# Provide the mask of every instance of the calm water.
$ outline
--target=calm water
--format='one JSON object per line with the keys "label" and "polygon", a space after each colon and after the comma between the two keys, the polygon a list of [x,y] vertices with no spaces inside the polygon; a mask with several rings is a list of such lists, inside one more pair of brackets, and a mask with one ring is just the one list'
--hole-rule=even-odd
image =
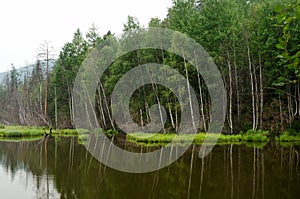
{"label": "calm water", "polygon": [[[216,146],[210,155],[203,159],[199,159],[197,155],[200,146],[193,146],[184,156],[168,167],[156,172],[141,174],[130,174],[117,171],[104,166],[93,158],[87,151],[83,145],[78,144],[76,137],[48,140],[47,144],[38,141],[28,142],[0,142],[0,197],[4,199],[30,199],[39,198],[92,199],[101,198],[131,199],[152,198],[156,199],[183,198],[267,198],[300,198],[300,183],[299,146],[280,146],[268,144],[262,148],[250,147],[243,145],[232,145]],[[141,147],[130,146],[132,150],[141,151]]]}

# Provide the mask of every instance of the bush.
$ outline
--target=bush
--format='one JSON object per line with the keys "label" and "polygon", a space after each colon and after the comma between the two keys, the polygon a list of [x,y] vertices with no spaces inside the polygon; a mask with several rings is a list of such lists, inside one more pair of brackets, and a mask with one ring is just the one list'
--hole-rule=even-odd
{"label": "bush", "polygon": [[287,142],[294,141],[294,136],[289,135],[287,132],[284,132],[281,136],[280,134],[279,140],[282,142]]}
{"label": "bush", "polygon": [[118,134],[118,131],[111,129],[108,130],[104,133],[108,136],[113,136]]}
{"label": "bush", "polygon": [[4,129],[6,127],[4,125],[0,124],[0,129]]}
{"label": "bush", "polygon": [[266,136],[270,135],[270,132],[266,130],[259,130],[255,131],[251,129],[249,129],[246,133],[242,133],[242,134],[255,135],[261,135]]}
{"label": "bush", "polygon": [[244,135],[243,138],[244,141],[251,142],[267,142],[269,139],[265,136],[261,134],[247,134],[249,135]]}
{"label": "bush", "polygon": [[298,133],[296,130],[292,129],[288,129],[282,133],[284,134],[292,136],[296,136]]}

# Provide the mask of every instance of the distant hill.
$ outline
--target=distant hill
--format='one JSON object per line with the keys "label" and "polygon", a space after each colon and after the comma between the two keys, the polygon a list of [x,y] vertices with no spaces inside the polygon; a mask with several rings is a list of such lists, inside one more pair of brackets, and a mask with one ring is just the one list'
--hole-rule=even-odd
{"label": "distant hill", "polygon": [[[20,80],[23,81],[25,76],[26,76],[26,73],[29,73],[29,75],[32,73],[33,69],[35,66],[35,64],[32,64],[30,65],[16,68],[18,72],[20,75]],[[6,72],[1,72],[0,75],[0,84],[5,84],[5,79],[7,75],[10,71]],[[51,71],[54,65],[55,61],[50,61],[49,64],[49,71]],[[45,72],[46,68],[46,63],[42,62],[41,64],[44,72]]]}
{"label": "distant hill", "polygon": [[0,84],[2,84],[5,79],[5,77],[7,73],[8,72],[1,72],[0,75]]}

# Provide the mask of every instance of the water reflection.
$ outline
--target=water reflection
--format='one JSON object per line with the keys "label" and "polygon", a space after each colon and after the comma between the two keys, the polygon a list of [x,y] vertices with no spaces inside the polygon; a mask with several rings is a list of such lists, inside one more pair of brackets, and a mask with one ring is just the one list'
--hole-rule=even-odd
{"label": "water reflection", "polygon": [[[162,198],[269,198],[298,198],[300,194],[300,181],[299,146],[287,146],[269,145],[262,147],[247,147],[243,145],[230,145],[216,146],[210,154],[202,160],[197,157],[200,146],[194,145],[184,156],[168,167],[159,171],[143,174],[128,174],[109,168],[95,160],[87,151],[83,145],[78,144],[76,137],[66,138],[62,137],[47,141],[23,142],[0,142],[0,182],[1,198],[56,198],[66,199],[77,198],[83,199],[106,198],[147,198],[151,199]],[[130,151],[143,152],[154,150],[147,147],[135,146],[126,142],[125,148]]]}

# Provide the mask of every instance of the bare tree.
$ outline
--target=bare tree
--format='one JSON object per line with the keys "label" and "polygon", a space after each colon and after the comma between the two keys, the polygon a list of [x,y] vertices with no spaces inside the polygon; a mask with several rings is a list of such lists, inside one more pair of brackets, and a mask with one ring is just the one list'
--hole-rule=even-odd
{"label": "bare tree", "polygon": [[48,100],[49,76],[49,61],[53,60],[54,58],[54,51],[53,46],[50,45],[50,42],[49,42],[45,40],[41,45],[40,44],[38,56],[41,60],[46,62],[46,72],[45,91],[44,108],[44,117],[47,121],[48,104]]}

